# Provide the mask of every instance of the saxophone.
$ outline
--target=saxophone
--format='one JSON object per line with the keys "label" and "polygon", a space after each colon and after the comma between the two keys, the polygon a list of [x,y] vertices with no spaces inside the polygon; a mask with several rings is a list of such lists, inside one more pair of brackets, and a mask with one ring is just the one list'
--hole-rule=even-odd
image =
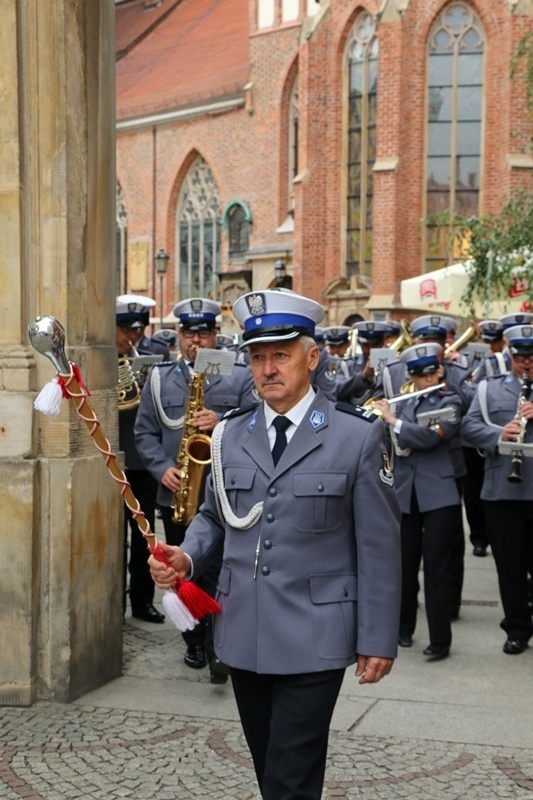
{"label": "saxophone", "polygon": [[173,495],[171,505],[173,509],[173,522],[187,526],[196,514],[200,503],[200,496],[203,488],[205,473],[211,462],[210,451],[211,440],[207,434],[197,432],[193,423],[193,414],[203,408],[203,384],[204,374],[195,372],[189,383],[189,390],[180,446],[177,458],[177,463],[181,470],[180,487]]}

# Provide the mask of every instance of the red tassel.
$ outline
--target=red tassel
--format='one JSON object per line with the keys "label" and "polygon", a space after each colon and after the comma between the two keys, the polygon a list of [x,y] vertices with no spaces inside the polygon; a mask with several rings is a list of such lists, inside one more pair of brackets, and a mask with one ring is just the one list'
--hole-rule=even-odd
{"label": "red tassel", "polygon": [[207,615],[221,613],[221,608],[217,601],[209,595],[196,584],[190,581],[178,581],[177,594],[180,599],[193,615],[196,619],[201,619]]}
{"label": "red tassel", "polygon": [[[196,584],[190,581],[182,581],[178,580],[175,587],[176,593],[181,601],[195,618],[199,620],[210,614],[221,613],[221,608],[216,600],[215,600]],[[154,548],[149,548],[151,552],[157,560],[166,565],[170,566],[159,541]]]}

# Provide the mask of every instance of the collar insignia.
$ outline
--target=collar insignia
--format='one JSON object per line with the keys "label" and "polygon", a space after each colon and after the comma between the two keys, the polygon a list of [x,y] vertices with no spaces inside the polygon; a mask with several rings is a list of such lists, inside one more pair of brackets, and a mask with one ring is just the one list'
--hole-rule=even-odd
{"label": "collar insignia", "polygon": [[319,427],[324,423],[325,417],[323,413],[315,410],[312,413],[309,419],[312,426],[315,429]]}

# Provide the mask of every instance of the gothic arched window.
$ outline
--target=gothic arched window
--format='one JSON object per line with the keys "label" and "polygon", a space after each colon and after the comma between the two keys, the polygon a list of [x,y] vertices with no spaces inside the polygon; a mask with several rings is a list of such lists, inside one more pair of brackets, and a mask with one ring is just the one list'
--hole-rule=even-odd
{"label": "gothic arched window", "polygon": [[346,274],[371,276],[372,256],[373,178],[372,171],[376,155],[376,114],[377,100],[378,42],[374,21],[369,13],[364,12],[357,18],[348,46],[348,110],[347,218]]}
{"label": "gothic arched window", "polygon": [[233,259],[242,259],[249,248],[249,240],[251,216],[247,207],[244,203],[238,202],[233,202],[226,211],[224,220],[227,228],[229,244],[229,257]]}
{"label": "gothic arched window", "polygon": [[288,184],[289,188],[288,193],[289,199],[288,208],[289,212],[294,210],[294,186],[293,181],[298,173],[298,121],[299,117],[298,98],[298,76],[295,77],[289,101],[289,117],[288,168]]}
{"label": "gothic arched window", "polygon": [[220,268],[220,207],[218,191],[212,172],[203,158],[199,156],[188,172],[183,185],[177,213],[179,250],[178,288],[178,297],[182,299],[193,296],[209,297],[214,295],[214,275]]}
{"label": "gothic arched window", "polygon": [[452,218],[456,213],[465,218],[478,213],[481,176],[484,60],[485,41],[479,20],[473,10],[463,2],[453,2],[442,10],[436,20],[429,37],[428,66],[426,188],[426,219],[425,262],[427,271],[444,265],[460,254],[448,253],[448,232],[431,216],[448,210]]}

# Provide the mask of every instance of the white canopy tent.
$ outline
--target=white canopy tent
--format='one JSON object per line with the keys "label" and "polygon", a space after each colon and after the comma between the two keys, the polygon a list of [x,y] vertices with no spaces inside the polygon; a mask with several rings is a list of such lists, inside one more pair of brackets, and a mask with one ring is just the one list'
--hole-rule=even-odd
{"label": "white canopy tent", "polygon": [[[468,284],[467,262],[449,266],[408,279],[401,282],[401,303],[407,309],[417,310],[461,317],[470,317],[469,309],[461,302]],[[495,298],[489,303],[475,301],[475,315],[477,319],[498,318],[507,313],[518,313],[529,310],[527,306],[527,286],[517,272],[514,287],[505,299]]]}

